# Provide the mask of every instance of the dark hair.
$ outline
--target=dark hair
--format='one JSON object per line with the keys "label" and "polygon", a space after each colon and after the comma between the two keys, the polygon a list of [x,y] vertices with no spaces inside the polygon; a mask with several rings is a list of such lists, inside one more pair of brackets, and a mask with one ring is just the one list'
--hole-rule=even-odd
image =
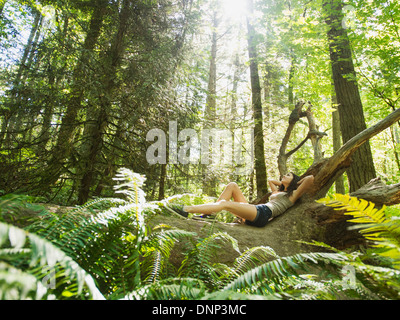
{"label": "dark hair", "polygon": [[285,191],[287,192],[288,196],[291,196],[294,190],[296,190],[298,186],[298,182],[301,180],[299,176],[298,176],[292,172],[291,173],[293,177],[292,181],[291,181],[286,190],[285,189],[285,187],[282,183],[280,187],[279,186],[279,191]]}

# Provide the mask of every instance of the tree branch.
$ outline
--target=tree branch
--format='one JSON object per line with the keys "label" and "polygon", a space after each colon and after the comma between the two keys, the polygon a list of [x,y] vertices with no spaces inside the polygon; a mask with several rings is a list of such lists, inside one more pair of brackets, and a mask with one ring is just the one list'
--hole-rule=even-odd
{"label": "tree branch", "polygon": [[313,189],[308,193],[314,198],[318,198],[324,196],[327,190],[332,185],[333,181],[332,177],[336,176],[338,171],[344,171],[351,163],[351,157],[358,148],[369,139],[392,125],[396,122],[400,120],[400,108],[399,108],[373,126],[364,130],[349,140],[331,157],[322,161],[318,165],[318,170],[314,167],[310,167],[306,174],[314,170],[314,175],[315,177]]}

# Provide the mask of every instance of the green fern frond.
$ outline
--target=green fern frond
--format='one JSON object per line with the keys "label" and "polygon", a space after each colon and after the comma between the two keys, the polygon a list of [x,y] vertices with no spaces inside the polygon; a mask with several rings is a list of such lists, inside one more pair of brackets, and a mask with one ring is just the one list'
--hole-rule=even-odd
{"label": "green fern frond", "polygon": [[263,246],[258,246],[249,249],[244,252],[241,256],[236,259],[234,264],[235,272],[239,274],[242,274],[249,269],[253,268],[257,264],[262,263],[271,259],[271,257],[275,258],[279,257],[271,247]]}
{"label": "green fern frond", "polygon": [[383,223],[385,220],[385,213],[386,206],[384,206],[380,209],[376,208],[374,203],[361,199],[347,195],[335,194],[332,198],[328,197],[319,200],[316,202],[322,203],[335,208],[337,210],[346,210],[346,214],[354,216],[354,219],[350,220],[350,221],[358,223]]}
{"label": "green fern frond", "polygon": [[205,284],[201,280],[193,278],[168,278],[170,279],[163,280],[144,286],[137,290],[131,292],[130,294],[126,295],[124,299],[129,300],[198,300],[202,298],[206,293],[206,288]]}
{"label": "green fern frond", "polygon": [[213,234],[206,238],[198,241],[194,247],[185,257],[178,271],[178,275],[183,276],[195,277],[207,281],[207,283],[210,287],[215,288],[220,287],[221,282],[216,271],[212,265],[212,259],[217,253],[217,249],[220,248],[218,241],[230,242],[235,250],[240,253],[237,240],[225,232],[219,232]]}
{"label": "green fern frond", "polygon": [[0,261],[0,300],[23,300],[30,299],[39,300],[44,298],[47,292],[47,288],[43,285],[42,281],[33,275],[13,266]]}
{"label": "green fern frond", "polygon": [[348,220],[358,225],[353,226],[352,229],[359,229],[361,234],[368,240],[372,242],[374,247],[381,249],[378,254],[388,257],[392,259],[396,268],[400,268],[400,221],[394,218],[389,218],[385,216],[385,205],[381,209],[375,208],[374,204],[368,201],[347,195],[336,194],[332,197],[328,197],[317,201],[331,207],[335,208],[335,210],[346,210],[345,215],[351,215],[355,218]]}
{"label": "green fern frond", "polygon": [[75,281],[77,290],[75,294],[80,295],[84,288],[86,289],[93,299],[105,299],[94,283],[93,278],[74,261],[61,250],[50,242],[36,235],[14,226],[3,223],[0,223],[0,246],[8,246],[9,248],[20,249],[26,246],[30,249],[29,266],[32,268],[36,266],[51,268],[57,268],[57,266],[61,266],[64,270],[64,274],[71,281]]}
{"label": "green fern frond", "polygon": [[[164,271],[173,248],[176,243],[185,238],[191,238],[196,236],[196,233],[169,227],[165,225],[159,225],[153,228],[153,231],[148,238],[143,244],[142,248],[144,260],[142,263],[142,268],[148,275],[145,280],[148,282],[154,282],[161,279],[161,276]],[[149,268],[145,266],[149,264]]]}
{"label": "green fern frond", "polygon": [[224,286],[235,278],[243,274],[247,271],[258,266],[259,265],[268,261],[272,258],[278,258],[278,256],[275,252],[271,247],[262,246],[258,246],[246,250],[236,259],[232,267],[229,267],[223,264],[216,264],[214,267],[217,273],[220,274],[221,285]]}
{"label": "green fern frond", "polygon": [[297,276],[299,271],[309,270],[310,266],[310,262],[315,265],[321,262],[331,263],[333,261],[340,261],[347,260],[347,257],[343,255],[334,253],[326,253],[322,252],[320,253],[309,253],[297,254],[292,256],[279,258],[265,263],[255,268],[249,270],[225,286],[222,290],[241,290],[245,288],[250,288],[257,285],[258,282],[262,282],[266,290],[271,293],[275,292],[274,288],[278,285],[282,278]]}
{"label": "green fern frond", "polygon": [[127,196],[128,200],[132,203],[135,203],[138,207],[146,203],[145,197],[145,192],[141,189],[146,179],[144,175],[141,175],[130,170],[126,168],[120,168],[113,180],[121,182],[114,187],[116,193],[121,193]]}

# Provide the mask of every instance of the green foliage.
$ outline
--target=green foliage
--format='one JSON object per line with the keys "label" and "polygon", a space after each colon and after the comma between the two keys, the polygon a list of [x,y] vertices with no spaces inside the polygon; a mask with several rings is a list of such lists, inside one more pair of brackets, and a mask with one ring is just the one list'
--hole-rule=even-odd
{"label": "green foliage", "polygon": [[359,229],[365,238],[370,241],[375,248],[377,248],[376,252],[380,255],[388,258],[392,260],[393,265],[396,269],[400,269],[400,221],[395,217],[387,217],[385,214],[386,207],[384,205],[381,209],[376,208],[374,204],[365,200],[345,195],[336,194],[332,197],[319,200],[320,203],[324,203],[338,210],[346,210],[345,214],[354,216],[349,221],[357,224],[352,229]]}
{"label": "green foliage", "polygon": [[[1,271],[0,291],[2,299],[24,299],[28,298],[37,299],[50,298],[54,297],[61,298],[84,298],[102,299],[103,296],[95,285],[94,279],[70,257],[65,254],[62,250],[50,242],[27,231],[5,223],[0,223],[0,244],[1,248],[0,255],[2,261],[0,265]],[[55,281],[50,286],[46,287],[48,284],[46,278],[50,275],[45,272],[52,272],[50,281]]]}

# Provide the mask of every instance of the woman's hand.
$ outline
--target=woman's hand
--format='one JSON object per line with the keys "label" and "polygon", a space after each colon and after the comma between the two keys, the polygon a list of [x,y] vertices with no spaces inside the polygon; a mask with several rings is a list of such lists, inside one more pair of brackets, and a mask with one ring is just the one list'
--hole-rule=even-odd
{"label": "woman's hand", "polygon": [[312,174],[301,179],[298,183],[298,187],[289,198],[294,204],[304,193],[305,193],[310,189],[314,182],[314,177]]}
{"label": "woman's hand", "polygon": [[313,183],[314,179],[314,176],[313,175],[309,175],[307,176],[302,178],[297,184],[300,185],[305,181],[312,183]]}

